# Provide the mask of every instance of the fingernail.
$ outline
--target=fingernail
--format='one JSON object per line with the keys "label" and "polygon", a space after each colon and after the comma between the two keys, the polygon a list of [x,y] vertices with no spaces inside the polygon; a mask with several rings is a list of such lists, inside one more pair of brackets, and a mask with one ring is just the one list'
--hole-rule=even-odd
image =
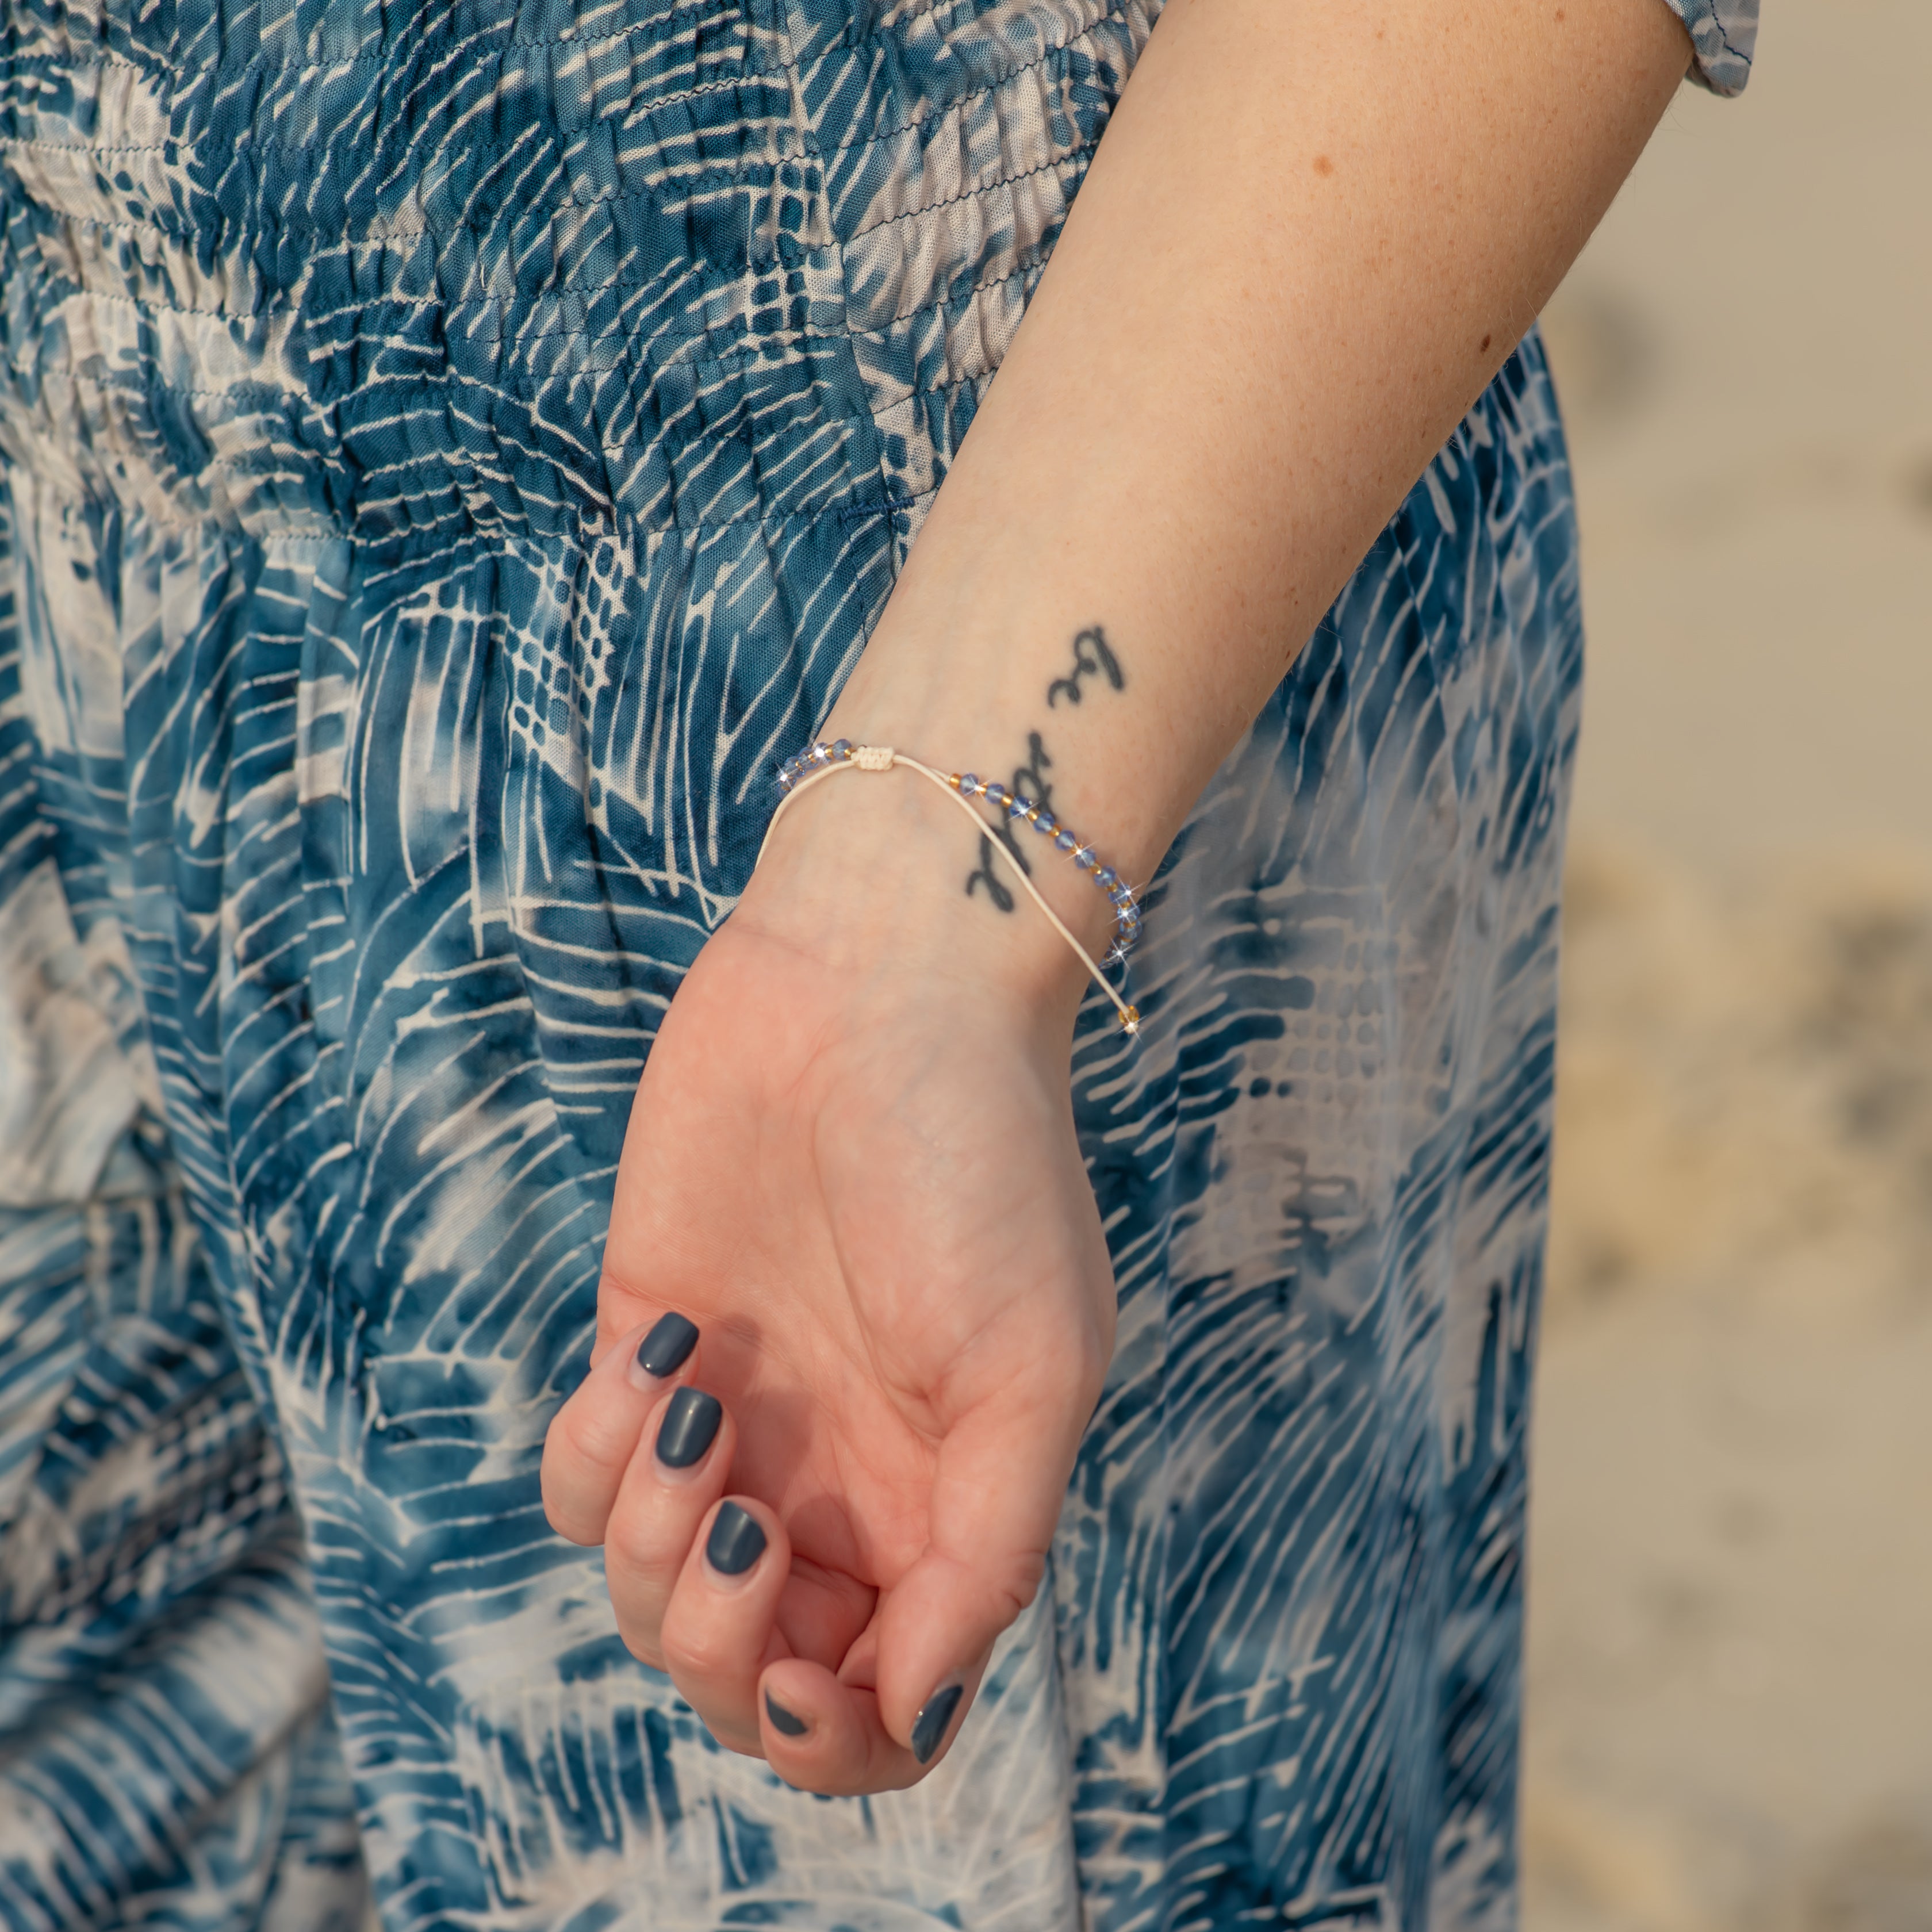
{"label": "fingernail", "polygon": [[658,1460],[671,1468],[687,1468],[702,1459],[714,1441],[722,1417],[722,1405],[716,1396],[692,1388],[678,1389],[667,1407],[656,1439],[655,1453]]}
{"label": "fingernail", "polygon": [[928,1763],[944,1739],[951,1720],[963,1695],[963,1685],[952,1684],[938,1692],[917,1714],[911,1737],[911,1748],[919,1763]]}
{"label": "fingernail", "polygon": [[728,1501],[722,1504],[715,1519],[707,1540],[706,1554],[710,1565],[723,1575],[736,1576],[744,1573],[756,1563],[766,1546],[766,1535],[757,1519],[735,1504]]}
{"label": "fingernail", "polygon": [[654,1324],[640,1344],[635,1360],[646,1375],[662,1380],[676,1373],[689,1357],[700,1336],[698,1327],[680,1313],[667,1312]]}
{"label": "fingernail", "polygon": [[808,1723],[776,1702],[767,1692],[764,1699],[767,1713],[774,1727],[784,1736],[795,1738],[806,1735],[809,1728]]}

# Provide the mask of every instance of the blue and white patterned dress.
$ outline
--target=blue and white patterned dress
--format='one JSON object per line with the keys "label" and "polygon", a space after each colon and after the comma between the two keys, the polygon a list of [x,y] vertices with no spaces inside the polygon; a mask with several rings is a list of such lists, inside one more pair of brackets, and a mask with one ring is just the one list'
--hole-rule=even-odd
{"label": "blue and white patterned dress", "polygon": [[[1148,1030],[1132,1051],[1090,1010],[1077,1052],[1078,1116],[1120,1280],[1119,1354],[1068,1496],[1048,1587],[1010,1636],[951,1757],[919,1789],[873,1801],[820,1801],[712,1747],[687,1708],[616,1640],[598,1561],[548,1530],[536,1473],[547,1421],[585,1364],[612,1176],[631,1094],[665,1003],[744,885],[772,798],[770,774],[829,710],[1008,341],[1156,10],[1154,0],[0,1],[0,1926],[354,1928],[371,1888],[389,1928],[1486,1928],[1512,1923],[1526,1418],[1544,1219],[1559,848],[1581,664],[1570,500],[1561,429],[1538,341],[1526,340],[1441,454],[1196,809],[1160,878],[1136,981]],[[1743,84],[1756,0],[1686,0],[1704,79]]]}

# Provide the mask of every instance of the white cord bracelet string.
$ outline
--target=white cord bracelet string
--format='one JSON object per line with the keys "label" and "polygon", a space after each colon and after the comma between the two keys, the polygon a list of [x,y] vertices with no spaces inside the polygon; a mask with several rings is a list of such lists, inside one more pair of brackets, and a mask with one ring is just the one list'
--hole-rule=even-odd
{"label": "white cord bracelet string", "polygon": [[[817,742],[783,767],[779,777],[786,792],[767,829],[760,858],[786,810],[804,791],[850,769],[881,774],[899,766],[938,786],[964,812],[978,833],[989,838],[992,828],[968,801],[968,795],[983,795],[1016,820],[1024,820],[1049,836],[1100,884],[1115,909],[1116,939],[1109,958],[1120,959],[1138,933],[1141,915],[1132,890],[1039,806],[996,784],[982,784],[970,775],[944,774],[887,746],[852,745],[843,739],[830,746]],[[1137,1036],[1142,1020],[1137,1007],[1126,1002],[1106,977],[1101,967],[1057,914],[1010,853],[1000,848],[1002,856],[1024,890],[1074,952],[1117,1010],[1124,1031]]]}

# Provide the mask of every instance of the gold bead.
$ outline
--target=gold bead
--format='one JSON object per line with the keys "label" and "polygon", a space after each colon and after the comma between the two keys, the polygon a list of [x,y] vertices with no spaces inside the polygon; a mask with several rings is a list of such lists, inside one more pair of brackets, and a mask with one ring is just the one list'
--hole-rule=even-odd
{"label": "gold bead", "polygon": [[1139,1028],[1141,1017],[1137,1006],[1130,1005],[1121,1018],[1123,1030],[1130,1036],[1136,1035]]}

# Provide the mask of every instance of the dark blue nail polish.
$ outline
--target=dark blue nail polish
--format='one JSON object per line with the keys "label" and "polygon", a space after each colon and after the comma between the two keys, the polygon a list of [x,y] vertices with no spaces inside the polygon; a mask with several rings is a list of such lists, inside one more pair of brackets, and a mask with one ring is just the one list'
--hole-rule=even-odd
{"label": "dark blue nail polish", "polygon": [[911,1736],[911,1748],[917,1761],[922,1765],[929,1762],[944,1738],[952,1717],[963,1696],[963,1685],[953,1684],[938,1692],[918,1714]]}
{"label": "dark blue nail polish", "polygon": [[765,1697],[766,1709],[774,1728],[784,1736],[795,1738],[806,1735],[809,1727],[807,1722],[779,1704],[767,1692]]}
{"label": "dark blue nail polish", "polygon": [[722,1574],[734,1576],[742,1574],[755,1564],[766,1547],[766,1535],[756,1518],[734,1503],[727,1501],[720,1506],[707,1540],[706,1554],[710,1565]]}
{"label": "dark blue nail polish", "polygon": [[649,1376],[662,1379],[675,1374],[689,1357],[698,1340],[699,1330],[696,1325],[680,1314],[669,1312],[658,1319],[640,1344],[636,1358],[638,1364]]}
{"label": "dark blue nail polish", "polygon": [[715,1396],[686,1387],[676,1391],[668,1406],[656,1439],[655,1453],[658,1460],[670,1468],[682,1469],[693,1466],[703,1458],[715,1439],[722,1417],[722,1406]]}

